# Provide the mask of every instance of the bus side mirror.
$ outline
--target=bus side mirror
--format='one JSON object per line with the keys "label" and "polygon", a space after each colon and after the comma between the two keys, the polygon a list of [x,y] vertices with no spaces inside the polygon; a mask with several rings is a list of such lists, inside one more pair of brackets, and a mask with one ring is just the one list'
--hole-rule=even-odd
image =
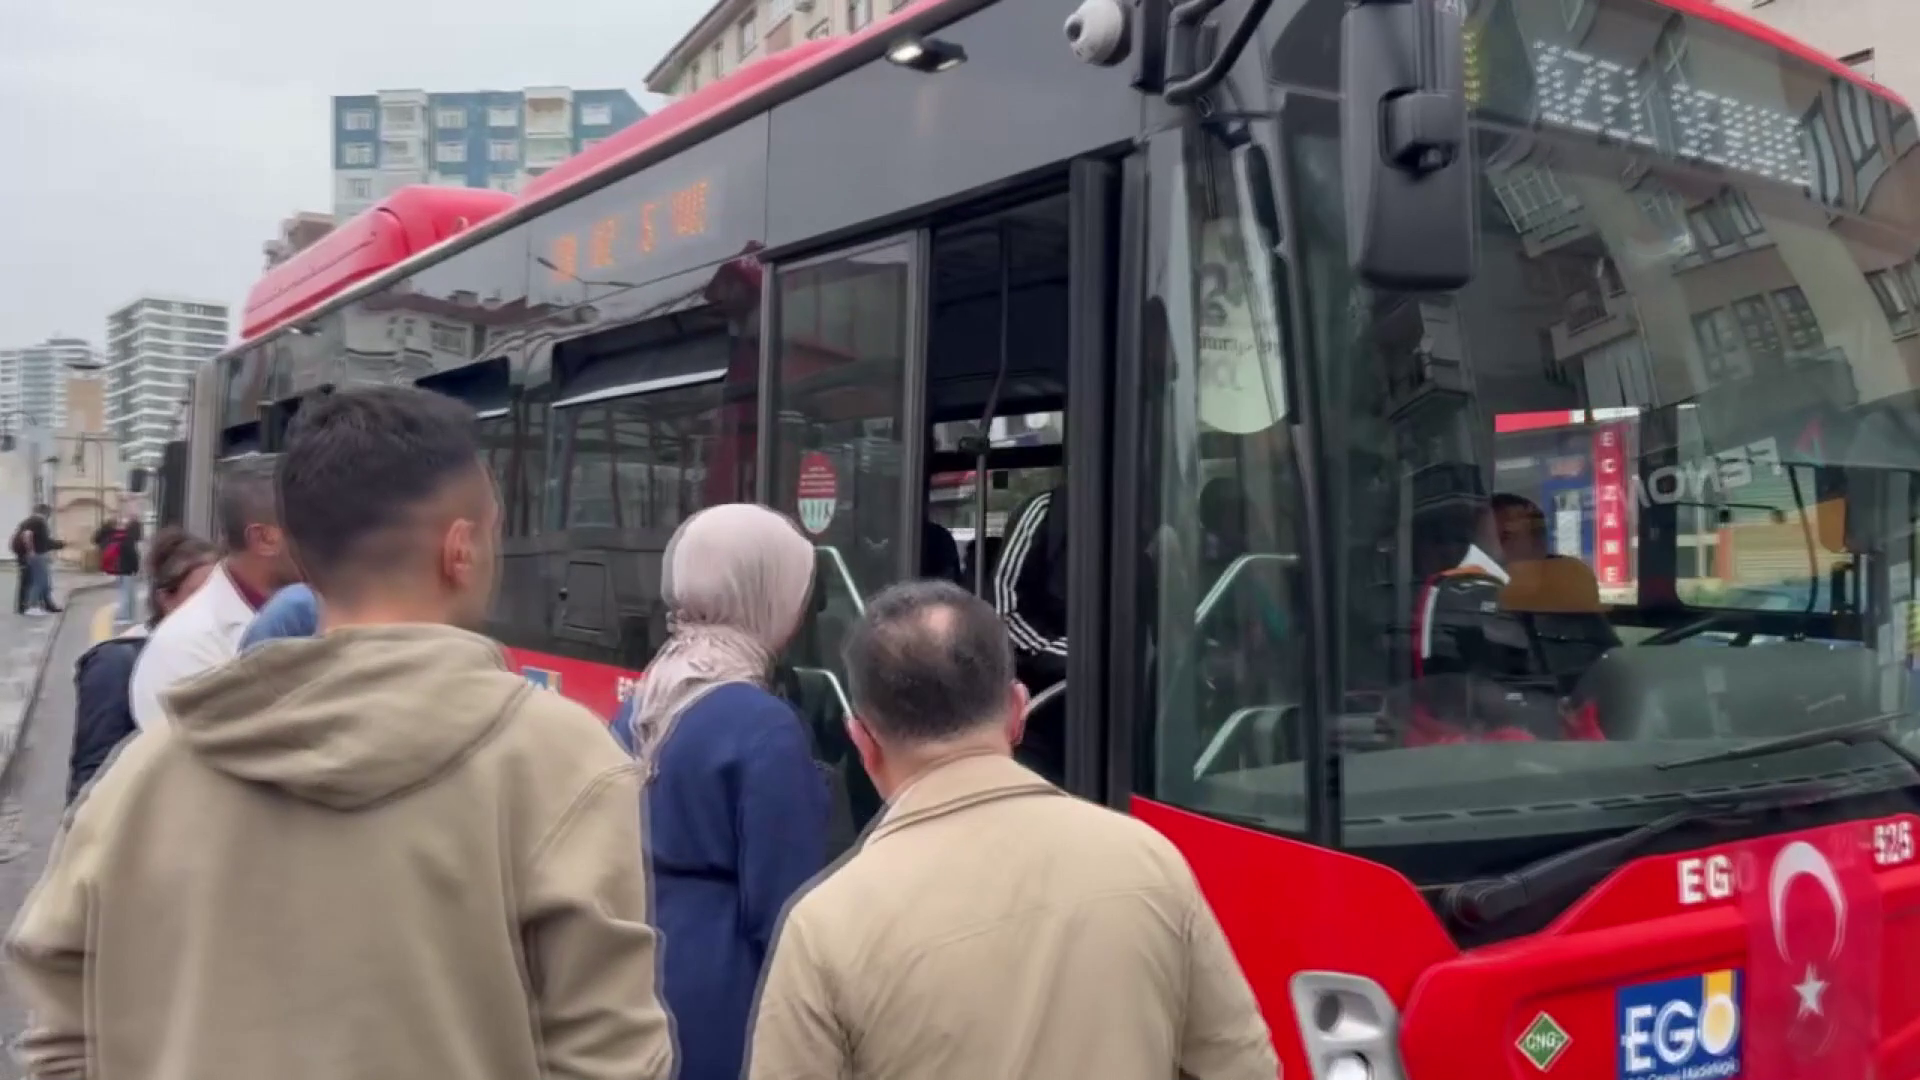
{"label": "bus side mirror", "polygon": [[1474,267],[1474,175],[1463,81],[1463,0],[1355,0],[1342,17],[1341,109],[1347,244],[1351,266],[1361,279],[1375,287],[1408,291],[1437,291],[1461,288],[1472,278]]}

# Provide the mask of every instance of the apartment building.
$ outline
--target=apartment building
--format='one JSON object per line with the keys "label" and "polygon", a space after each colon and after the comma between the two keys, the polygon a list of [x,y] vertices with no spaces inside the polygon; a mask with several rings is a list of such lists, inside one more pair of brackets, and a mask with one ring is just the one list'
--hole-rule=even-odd
{"label": "apartment building", "polygon": [[910,6],[915,0],[720,0],[672,48],[646,77],[647,90],[677,99],[729,74],[742,65],[792,46],[799,41],[855,33],[876,19]]}
{"label": "apartment building", "polygon": [[342,222],[405,184],[433,184],[517,191],[524,182],[640,118],[645,112],[625,89],[577,89],[549,85],[514,91],[429,92],[422,90],[394,90],[333,98],[334,218]]}
{"label": "apartment building", "polygon": [[97,372],[102,364],[100,354],[88,341],[78,338],[56,336],[36,345],[12,349],[0,349],[0,415],[9,430],[25,427],[61,428],[67,420],[67,381],[71,374]]}
{"label": "apartment building", "polygon": [[278,235],[263,245],[266,269],[270,269],[283,262],[328,234],[336,223],[331,214],[301,211],[281,221],[278,227]]}
{"label": "apartment building", "polygon": [[1836,58],[1862,74],[1885,85],[1911,101],[1920,100],[1920,4],[1912,0],[1716,0],[1721,6],[1740,12]]}
{"label": "apartment building", "polygon": [[105,426],[120,448],[120,459],[129,467],[157,468],[165,442],[174,436],[194,373],[229,344],[230,314],[227,304],[201,299],[167,296],[142,296],[108,316],[105,376],[106,381]]}

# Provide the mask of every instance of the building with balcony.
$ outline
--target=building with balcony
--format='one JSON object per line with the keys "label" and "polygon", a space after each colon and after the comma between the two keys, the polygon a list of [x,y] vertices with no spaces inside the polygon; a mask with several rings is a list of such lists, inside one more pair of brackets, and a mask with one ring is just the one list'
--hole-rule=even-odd
{"label": "building with balcony", "polygon": [[625,89],[577,89],[547,85],[514,91],[429,92],[422,90],[394,90],[333,98],[334,219],[344,221],[398,188],[412,184],[433,184],[517,191],[523,182],[646,115]]}
{"label": "building with balcony", "polygon": [[678,99],[733,72],[742,65],[783,50],[803,40],[844,35],[860,31],[875,20],[910,6],[915,0],[720,0],[673,46],[646,77],[647,90]]}
{"label": "building with balcony", "polygon": [[36,345],[13,349],[0,349],[0,426],[0,430],[9,430],[22,425],[58,429],[65,423],[67,414],[67,381],[69,374],[77,372],[96,372],[103,366],[99,352],[85,339],[56,336]]}
{"label": "building with balcony", "polygon": [[1908,0],[1715,0],[1719,5],[1740,12],[1834,57],[1865,76],[1883,84],[1911,101],[1920,99],[1920,5]]}
{"label": "building with balcony", "polygon": [[265,267],[269,269],[285,261],[331,232],[335,224],[335,218],[329,214],[301,211],[280,222],[277,236],[264,244]]}
{"label": "building with balcony", "polygon": [[165,442],[175,436],[194,373],[229,344],[229,306],[209,300],[167,296],[143,296],[118,309],[108,316],[105,379],[104,427],[119,447],[119,459],[129,467],[157,468]]}

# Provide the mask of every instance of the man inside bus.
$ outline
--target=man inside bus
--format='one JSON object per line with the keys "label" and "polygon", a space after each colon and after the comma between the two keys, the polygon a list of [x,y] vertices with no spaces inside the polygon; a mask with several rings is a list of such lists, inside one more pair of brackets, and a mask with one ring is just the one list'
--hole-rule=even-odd
{"label": "man inside bus", "polygon": [[[1530,499],[1501,494],[1489,499],[1464,494],[1424,515],[1420,527],[1430,538],[1467,535],[1458,563],[1430,578],[1420,593],[1415,619],[1414,670],[1406,742],[1414,746],[1483,741],[1528,741],[1542,737],[1599,738],[1590,716],[1565,713],[1557,683],[1541,662],[1533,625],[1506,604],[1516,572],[1529,578],[1549,559],[1543,517]],[[1512,540],[1511,554],[1502,537]]]}
{"label": "man inside bus", "polygon": [[[1016,670],[1022,682],[1037,695],[1065,679],[1067,651],[1067,491],[1064,483],[1029,498],[1010,517],[1001,551],[991,579],[991,601],[1006,626],[1015,652]],[[1028,725],[1019,754],[1024,763],[1056,781],[1065,775],[1064,710],[1057,700],[1039,711]]]}
{"label": "man inside bus", "polygon": [[280,589],[299,580],[299,574],[283,535],[273,487],[274,457],[254,455],[231,462],[223,469],[217,484],[217,520],[224,558],[208,583],[157,627],[135,667],[130,692],[134,719],[143,730],[166,722],[162,696],[174,686],[236,657],[242,637],[258,611]]}
{"label": "man inside bus", "polygon": [[165,737],[136,738],[85,795],[6,944],[11,974],[34,1020],[16,1045],[31,1077],[174,1075],[200,1077],[384,1076],[476,1080],[669,1080],[674,1064],[670,1022],[657,994],[636,768],[584,706],[532,688],[509,668],[499,645],[467,629],[484,619],[496,578],[500,507],[482,459],[468,406],[415,387],[375,387],[337,392],[301,410],[278,474],[286,533],[321,600],[325,635],[257,650],[172,692]]}

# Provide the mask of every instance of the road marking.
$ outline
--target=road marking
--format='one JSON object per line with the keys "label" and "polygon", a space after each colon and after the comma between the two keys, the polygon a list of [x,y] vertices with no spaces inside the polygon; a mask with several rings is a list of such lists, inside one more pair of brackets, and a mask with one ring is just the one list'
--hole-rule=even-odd
{"label": "road marking", "polygon": [[90,621],[90,644],[97,644],[114,636],[114,617],[116,610],[115,605],[108,604],[102,606],[95,611]]}

